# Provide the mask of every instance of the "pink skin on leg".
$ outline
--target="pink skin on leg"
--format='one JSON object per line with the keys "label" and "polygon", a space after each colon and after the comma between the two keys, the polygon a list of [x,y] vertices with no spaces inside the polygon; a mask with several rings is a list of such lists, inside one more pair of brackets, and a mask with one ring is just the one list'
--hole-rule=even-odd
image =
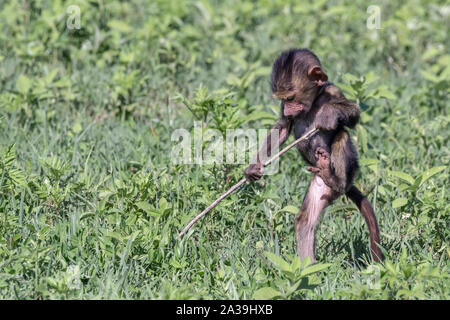
{"label": "pink skin on leg", "polygon": [[299,213],[295,220],[295,225],[298,254],[302,260],[306,257],[310,258],[311,262],[315,262],[315,256],[314,252],[315,246],[315,230],[322,212],[329,205],[340,195],[325,184],[321,177],[315,175],[311,182]]}

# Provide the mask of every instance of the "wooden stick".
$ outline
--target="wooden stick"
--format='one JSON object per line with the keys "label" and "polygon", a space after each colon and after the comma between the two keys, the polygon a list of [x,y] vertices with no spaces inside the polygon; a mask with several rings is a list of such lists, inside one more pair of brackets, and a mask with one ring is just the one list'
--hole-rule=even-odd
{"label": "wooden stick", "polygon": [[[248,180],[244,177],[237,183],[231,187],[228,191],[224,193],[192,220],[189,223],[180,233],[178,237],[180,240],[186,232],[201,218],[207,213],[211,210],[220,202],[230,194],[240,187],[243,184]],[[311,136],[318,132],[319,129],[313,128],[301,137],[296,140],[284,148],[279,152],[263,164],[263,168],[267,166],[298,143],[309,138]]]}

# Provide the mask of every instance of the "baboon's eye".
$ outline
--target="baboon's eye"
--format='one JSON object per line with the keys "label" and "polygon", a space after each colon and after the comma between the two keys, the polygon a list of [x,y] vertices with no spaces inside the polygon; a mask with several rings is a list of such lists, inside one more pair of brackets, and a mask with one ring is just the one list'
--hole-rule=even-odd
{"label": "baboon's eye", "polygon": [[289,102],[293,101],[294,100],[294,96],[291,96],[285,99],[285,100]]}

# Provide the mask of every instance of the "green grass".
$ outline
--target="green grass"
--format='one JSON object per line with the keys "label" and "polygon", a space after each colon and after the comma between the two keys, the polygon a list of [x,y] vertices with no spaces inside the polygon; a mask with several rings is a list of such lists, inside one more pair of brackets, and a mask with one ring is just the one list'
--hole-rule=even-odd
{"label": "green grass", "polygon": [[[448,125],[450,68],[448,4],[444,1],[377,1],[381,9],[381,30],[367,30],[366,1],[341,2],[252,1],[22,1],[0,3],[0,266],[0,299],[192,299],[241,299],[264,298],[305,299],[449,299],[449,144]],[[182,241],[175,241],[176,234],[197,214],[242,176],[244,165],[174,165],[170,158],[172,130],[182,128],[193,130],[195,118],[206,119],[207,128],[269,128],[278,115],[278,102],[271,98],[269,83],[270,64],[282,50],[293,47],[309,47],[319,56],[331,80],[344,89],[346,96],[359,102],[363,111],[361,125],[351,132],[359,152],[362,169],[355,182],[373,204],[379,222],[386,261],[382,265],[371,262],[368,249],[368,231],[358,211],[344,196],[325,212],[317,233],[317,258],[320,263],[303,269],[296,258],[293,222],[311,176],[294,150],[282,156],[279,173],[264,178],[264,185],[249,185],[230,196],[196,225]],[[79,5],[81,14],[81,30],[67,30],[67,6]],[[200,115],[191,113],[185,105],[196,107],[207,105]],[[222,95],[232,93],[232,98],[224,104]],[[207,90],[209,99],[200,95]]]}

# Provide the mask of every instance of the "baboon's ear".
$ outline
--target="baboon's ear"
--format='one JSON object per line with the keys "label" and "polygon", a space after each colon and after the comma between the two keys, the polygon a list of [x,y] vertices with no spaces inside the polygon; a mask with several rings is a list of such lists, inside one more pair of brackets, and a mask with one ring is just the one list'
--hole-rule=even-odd
{"label": "baboon's ear", "polygon": [[307,73],[308,79],[309,79],[314,82],[318,85],[323,85],[328,79],[328,77],[322,69],[318,66],[312,66],[308,71],[308,75]]}

